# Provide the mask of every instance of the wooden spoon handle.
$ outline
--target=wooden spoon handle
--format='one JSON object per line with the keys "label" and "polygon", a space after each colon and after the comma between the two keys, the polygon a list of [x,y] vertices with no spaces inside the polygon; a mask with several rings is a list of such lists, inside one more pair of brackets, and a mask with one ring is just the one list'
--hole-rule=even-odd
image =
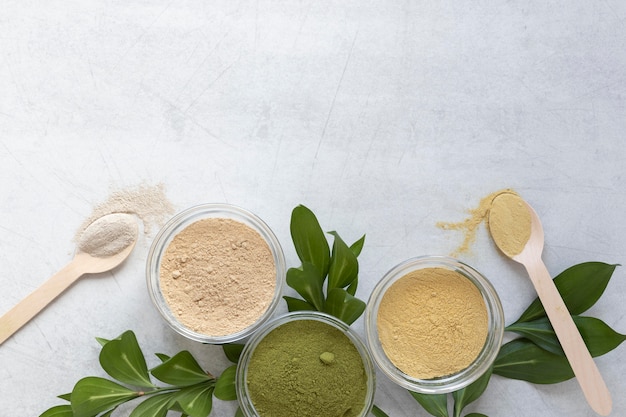
{"label": "wooden spoon handle", "polygon": [[82,262],[77,262],[76,258],[51,277],[38,288],[22,300],[0,318],[0,345],[36,315],[83,274]]}
{"label": "wooden spoon handle", "polygon": [[533,262],[526,262],[525,266],[561,345],[585,396],[586,400],[596,413],[605,416],[611,413],[612,403],[610,393],[577,328],[544,263],[539,259]]}

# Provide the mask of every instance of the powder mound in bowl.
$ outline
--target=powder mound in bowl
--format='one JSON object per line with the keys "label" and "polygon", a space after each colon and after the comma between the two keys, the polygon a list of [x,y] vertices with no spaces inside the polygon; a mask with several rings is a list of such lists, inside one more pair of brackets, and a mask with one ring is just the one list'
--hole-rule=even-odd
{"label": "powder mound in bowl", "polygon": [[453,374],[469,366],[476,358],[485,344],[488,328],[488,318],[485,304],[477,287],[467,279],[457,272],[442,268],[425,268],[408,273],[393,284],[383,296],[378,313],[378,330],[383,349],[391,361],[403,372],[415,378],[429,379]]}
{"label": "powder mound in bowl", "polygon": [[196,333],[211,336],[224,336],[239,332],[254,324],[267,310],[272,302],[276,284],[276,268],[272,251],[261,235],[247,224],[228,218],[203,218],[192,223],[176,234],[164,251],[159,268],[160,286],[163,296],[171,311],[179,322]]}
{"label": "powder mound in bowl", "polygon": [[253,335],[243,349],[237,367],[235,386],[242,416],[251,417],[366,417],[372,408],[375,393],[375,370],[369,351],[349,326],[334,317],[323,313],[299,311],[286,314],[270,322]]}

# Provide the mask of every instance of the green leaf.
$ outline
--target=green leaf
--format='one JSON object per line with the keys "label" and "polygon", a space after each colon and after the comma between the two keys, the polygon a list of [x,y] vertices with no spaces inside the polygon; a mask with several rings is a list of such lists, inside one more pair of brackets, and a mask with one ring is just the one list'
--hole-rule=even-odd
{"label": "green leaf", "polygon": [[142,402],[130,413],[129,417],[166,417],[170,405],[173,398],[176,393],[166,392],[167,393],[158,394],[146,399]]}
{"label": "green leaf", "polygon": [[571,379],[574,375],[569,363],[565,357],[547,351],[541,348],[528,339],[521,338],[509,342],[502,346],[494,363],[493,369],[493,373],[508,378],[522,380],[538,384],[549,384],[561,382]]}
{"label": "green leaf", "polygon": [[169,392],[173,395],[172,399],[169,404],[169,410],[182,413],[181,416],[182,417],[186,416],[182,408],[176,401],[176,395],[180,392],[181,388],[176,391]]}
{"label": "green leaf", "polygon": [[514,323],[506,327],[506,331],[514,332],[528,339],[543,349],[555,354],[564,355],[564,354],[547,317],[544,317],[539,319],[527,322]]}
{"label": "green leaf", "polygon": [[181,407],[184,413],[192,417],[205,417],[209,415],[212,409],[212,392],[214,388],[214,384],[200,384],[193,386],[187,387],[183,389],[178,393],[173,401],[176,401]]}
{"label": "green leaf", "polygon": [[188,386],[203,382],[213,380],[212,376],[204,372],[190,352],[186,351],[182,351],[151,370],[152,375],[161,381],[165,383],[177,386]]}
{"label": "green leaf", "polygon": [[347,287],[358,275],[358,263],[357,258],[353,251],[349,248],[336,232],[333,231],[328,233],[334,236],[334,240],[331,259],[328,274],[328,289]]}
{"label": "green leaf", "polygon": [[364,311],[366,306],[365,302],[353,296],[342,288],[332,288],[328,293],[325,312],[336,317],[350,325],[360,317]]}
{"label": "green leaf", "polygon": [[160,362],[164,362],[170,359],[170,356],[169,356],[165,354],[159,353],[155,353],[155,357],[156,356],[162,361]]}
{"label": "green leaf", "polygon": [[140,396],[140,394],[112,381],[103,378],[95,377],[87,377],[78,381],[73,390],[71,396],[71,400],[74,417],[91,417],[115,407],[125,402]]}
{"label": "green leaf", "polygon": [[67,401],[71,401],[71,393],[67,393],[58,396],[56,397]]}
{"label": "green leaf", "polygon": [[286,275],[286,283],[292,288],[310,304],[314,306],[317,311],[322,311],[324,307],[323,281],[319,280],[319,274],[315,265],[304,261],[301,268],[289,268]]}
{"label": "green leaf", "polygon": [[385,412],[375,405],[373,405],[371,412],[375,417],[389,417]]}
{"label": "green leaf", "polygon": [[346,290],[348,293],[354,296],[356,293],[358,286],[358,277],[351,282]]}
{"label": "green leaf", "polygon": [[73,417],[73,411],[71,405],[58,405],[60,406],[55,406],[49,409],[38,417]]}
{"label": "green leaf", "polygon": [[234,363],[238,363],[241,353],[245,345],[236,343],[222,344],[222,348],[228,360]]}
{"label": "green leaf", "polygon": [[215,385],[215,389],[214,393],[215,397],[221,400],[226,401],[232,401],[237,399],[237,396],[235,386],[235,381],[236,371],[237,365],[233,365],[223,371],[221,375],[217,379]]}
{"label": "green leaf", "polygon": [[325,235],[319,224],[318,220],[312,211],[303,205],[298,205],[292,212],[290,227],[291,234],[295,249],[298,256],[302,263],[309,263],[315,265],[317,270],[320,274],[319,279],[323,281],[328,271],[330,263],[330,249]]}
{"label": "green leaf", "polygon": [[409,392],[418,403],[430,414],[437,417],[449,417],[447,406],[447,398],[448,398],[446,394],[425,394],[409,391]]}
{"label": "green leaf", "polygon": [[[626,335],[623,335],[615,331],[601,320],[593,317],[573,316],[572,317],[587,347],[593,357],[600,356],[607,353],[616,348],[626,339]],[[507,326],[506,330],[517,333],[529,339],[542,348],[556,354],[565,355],[549,320],[545,317],[529,322],[517,323]]]}
{"label": "green leaf", "polygon": [[240,407],[238,407],[234,416],[235,417],[245,417]]}
{"label": "green leaf", "polygon": [[96,337],[96,341],[102,346],[103,346],[111,340],[107,339]]}
{"label": "green leaf", "polygon": [[489,417],[484,414],[480,413],[472,413],[465,415],[465,417]]}
{"label": "green leaf", "polygon": [[[571,315],[577,315],[582,313],[594,305],[603,293],[617,265],[612,265],[600,262],[588,262],[575,265],[562,272],[553,279],[554,283],[562,297]],[[532,321],[545,316],[545,311],[539,299],[537,297],[515,323]]]}
{"label": "green leaf", "polygon": [[463,389],[453,392],[452,394],[454,401],[454,417],[460,417],[462,411],[466,406],[479,398],[483,393],[487,387],[492,373],[492,368],[490,368],[478,379]]}
{"label": "green leaf", "polygon": [[583,339],[587,345],[590,352],[594,357],[603,355],[613,350],[626,340],[626,335],[617,332],[601,320],[593,317],[586,317],[578,316],[573,317]]}
{"label": "green leaf", "polygon": [[283,299],[286,301],[289,312],[298,311],[316,311],[315,307],[307,302],[303,300],[296,298],[287,296],[283,296]]}
{"label": "green leaf", "polygon": [[365,235],[362,236],[362,237],[351,245],[350,248],[357,258],[360,254],[364,245],[365,239]]}
{"label": "green leaf", "polygon": [[99,356],[99,360],[102,367],[110,376],[121,382],[140,387],[154,387],[150,379],[145,359],[136,339],[135,334],[131,331],[126,331],[117,339],[109,341],[103,345],[102,349]]}

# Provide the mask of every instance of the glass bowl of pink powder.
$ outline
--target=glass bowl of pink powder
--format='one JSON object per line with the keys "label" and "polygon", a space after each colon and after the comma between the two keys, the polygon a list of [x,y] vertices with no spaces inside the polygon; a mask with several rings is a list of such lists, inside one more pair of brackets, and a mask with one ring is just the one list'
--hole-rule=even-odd
{"label": "glass bowl of pink powder", "polygon": [[267,224],[254,214],[237,206],[225,204],[203,204],[184,210],[169,220],[155,237],[148,254],[146,269],[147,282],[150,296],[155,306],[168,325],[187,338],[204,343],[215,344],[231,343],[246,338],[272,317],[279,303],[286,270],[284,255],[278,239]]}

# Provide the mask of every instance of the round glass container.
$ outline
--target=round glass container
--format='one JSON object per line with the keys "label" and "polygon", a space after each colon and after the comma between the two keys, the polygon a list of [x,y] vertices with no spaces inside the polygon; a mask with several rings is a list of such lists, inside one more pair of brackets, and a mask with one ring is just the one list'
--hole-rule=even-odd
{"label": "round glass container", "polygon": [[[244,209],[228,204],[202,204],[183,211],[171,218],[158,233],[153,242],[148,254],[146,268],[147,282],[150,296],[159,313],[174,330],[192,340],[204,343],[215,344],[223,344],[237,341],[246,338],[270,318],[274,312],[280,301],[286,270],[284,254],[278,240],[270,228],[259,217]],[[209,218],[230,219],[242,223],[258,233],[267,244],[271,252],[275,269],[275,286],[272,299],[266,310],[249,326],[235,333],[224,335],[215,336],[199,333],[182,324],[171,310],[162,292],[160,276],[160,268],[163,257],[169,245],[177,234],[195,222]]]}
{"label": "round glass container", "polygon": [[[397,384],[412,391],[427,394],[435,394],[446,393],[458,390],[472,383],[487,371],[494,361],[500,348],[504,330],[504,314],[500,300],[493,286],[486,278],[473,268],[455,259],[443,256],[424,256],[407,260],[392,268],[380,281],[375,287],[368,302],[365,313],[365,321],[366,339],[374,360],[383,373]],[[387,290],[397,281],[411,272],[427,268],[442,268],[457,272],[476,286],[485,304],[488,321],[487,335],[484,345],[475,360],[467,367],[453,374],[429,379],[423,379],[415,378],[401,371],[388,357],[384,350],[379,337],[377,320],[381,302]],[[414,353],[419,356],[419,351]]]}
{"label": "round glass container", "polygon": [[247,382],[248,378],[248,367],[255,350],[259,344],[270,332],[287,323],[300,320],[311,320],[320,322],[340,331],[351,341],[359,353],[362,360],[367,380],[366,394],[363,408],[357,417],[364,417],[368,415],[373,405],[375,390],[375,370],[371,356],[365,345],[353,330],[346,324],[333,316],[324,313],[311,311],[299,311],[285,314],[267,323],[253,335],[243,349],[237,366],[236,377],[236,389],[239,405],[245,417],[261,417],[253,405]]}

